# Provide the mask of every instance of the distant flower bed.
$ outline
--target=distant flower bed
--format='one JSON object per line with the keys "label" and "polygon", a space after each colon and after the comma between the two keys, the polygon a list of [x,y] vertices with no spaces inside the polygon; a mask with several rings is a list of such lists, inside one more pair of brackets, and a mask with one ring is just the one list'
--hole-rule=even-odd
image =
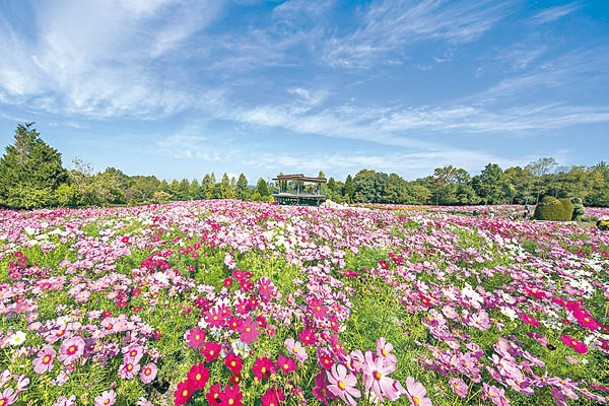
{"label": "distant flower bed", "polygon": [[175,404],[262,405],[397,404],[428,405],[481,404],[605,404],[608,390],[609,320],[606,310],[609,299],[609,234],[577,223],[514,221],[507,218],[513,212],[522,213],[523,206],[492,206],[495,216],[471,216],[473,210],[481,206],[447,207],[363,205],[376,210],[305,208],[225,200],[186,202],[150,206],[75,210],[3,211],[0,221],[0,404],[91,405],[156,405]]}

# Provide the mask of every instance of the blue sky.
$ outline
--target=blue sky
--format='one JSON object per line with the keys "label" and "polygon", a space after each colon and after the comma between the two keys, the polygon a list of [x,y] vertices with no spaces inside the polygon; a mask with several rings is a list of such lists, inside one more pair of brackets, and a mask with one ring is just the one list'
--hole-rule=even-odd
{"label": "blue sky", "polygon": [[145,0],[49,1],[4,0],[0,5],[0,148],[12,143],[16,124],[34,121],[44,140],[61,151],[67,168],[75,157],[91,163],[98,172],[111,165],[131,175],[152,174],[165,179],[200,178],[207,172],[248,175],[251,184],[259,177],[272,177],[280,171],[316,175],[319,170],[341,179],[364,168],[397,173],[410,180],[433,173],[434,168],[451,164],[477,174],[489,161],[503,166],[523,165],[540,157],[552,156],[562,165],[591,165],[609,157],[609,1],[486,1],[482,0],[364,1]]}

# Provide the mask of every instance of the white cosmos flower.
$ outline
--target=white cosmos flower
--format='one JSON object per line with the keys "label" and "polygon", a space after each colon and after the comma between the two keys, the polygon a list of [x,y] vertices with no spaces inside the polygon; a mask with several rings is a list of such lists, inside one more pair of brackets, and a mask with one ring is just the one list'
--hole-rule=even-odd
{"label": "white cosmos flower", "polygon": [[26,339],[26,333],[22,332],[23,331],[18,331],[11,336],[9,340],[9,344],[13,346],[18,346],[22,344]]}

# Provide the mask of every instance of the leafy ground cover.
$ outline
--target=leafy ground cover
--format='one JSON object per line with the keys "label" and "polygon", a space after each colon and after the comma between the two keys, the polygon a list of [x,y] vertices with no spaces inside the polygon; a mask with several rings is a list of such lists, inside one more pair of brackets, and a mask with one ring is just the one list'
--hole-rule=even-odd
{"label": "leafy ground cover", "polygon": [[[207,404],[232,405],[411,404],[415,405],[494,404],[605,404],[609,385],[609,233],[572,223],[536,222],[450,214],[451,210],[425,211],[421,209],[388,210],[300,208],[233,201],[198,201],[126,208],[0,212],[0,404],[96,405]],[[513,206],[496,213],[511,213]]]}

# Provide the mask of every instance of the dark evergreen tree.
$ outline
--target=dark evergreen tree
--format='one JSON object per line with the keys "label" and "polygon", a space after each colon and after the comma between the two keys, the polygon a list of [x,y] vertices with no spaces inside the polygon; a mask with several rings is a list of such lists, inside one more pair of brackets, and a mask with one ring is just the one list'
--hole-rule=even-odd
{"label": "dark evergreen tree", "polygon": [[69,175],[67,170],[62,166],[61,155],[58,151],[47,144],[39,137],[39,133],[33,128],[33,123],[19,124],[15,132],[15,143],[6,147],[6,152],[0,160],[0,203],[14,208],[30,208],[50,206],[57,204],[56,191],[59,186],[69,182]]}
{"label": "dark evergreen tree", "polygon": [[236,186],[237,198],[243,200],[247,200],[250,196],[250,191],[247,178],[246,177],[243,173],[241,173],[237,181]]}

